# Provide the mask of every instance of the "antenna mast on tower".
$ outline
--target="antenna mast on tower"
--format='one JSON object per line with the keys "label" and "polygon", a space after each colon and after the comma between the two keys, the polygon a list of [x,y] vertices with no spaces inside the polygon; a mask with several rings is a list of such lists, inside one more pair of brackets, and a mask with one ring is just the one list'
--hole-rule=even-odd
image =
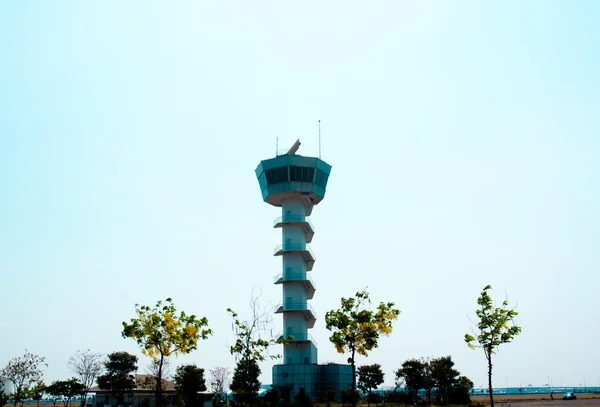
{"label": "antenna mast on tower", "polygon": [[320,120],[318,120],[318,125],[319,141],[319,158],[321,158],[321,137]]}

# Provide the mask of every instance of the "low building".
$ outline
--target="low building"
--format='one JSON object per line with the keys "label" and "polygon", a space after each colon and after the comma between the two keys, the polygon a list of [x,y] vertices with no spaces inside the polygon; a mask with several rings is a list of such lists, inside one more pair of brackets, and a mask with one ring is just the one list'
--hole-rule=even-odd
{"label": "low building", "polygon": [[[136,388],[123,396],[123,404],[118,404],[117,398],[113,391],[101,389],[96,386],[91,388],[90,392],[95,393],[95,407],[155,407],[154,378],[150,375],[139,375],[135,375]],[[176,391],[174,382],[167,380],[163,380],[163,405],[176,405]]]}

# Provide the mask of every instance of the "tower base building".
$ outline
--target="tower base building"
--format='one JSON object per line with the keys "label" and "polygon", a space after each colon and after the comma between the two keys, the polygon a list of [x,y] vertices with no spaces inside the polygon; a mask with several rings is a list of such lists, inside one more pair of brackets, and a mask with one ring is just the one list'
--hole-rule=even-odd
{"label": "tower base building", "polygon": [[316,291],[316,284],[309,274],[313,268],[316,258],[309,245],[314,235],[314,228],[309,219],[313,209],[324,197],[331,166],[318,158],[295,155],[300,144],[298,140],[287,153],[261,162],[256,169],[256,173],[264,201],[274,206],[282,208],[281,216],[274,220],[274,227],[282,229],[282,242],[274,249],[274,255],[282,257],[282,272],[274,277],[274,283],[282,286],[282,302],[275,307],[275,314],[283,314],[283,329],[276,339],[284,339],[283,364],[273,366],[272,386],[278,389],[285,402],[293,402],[296,396],[304,394],[314,399],[325,398],[328,391],[333,391],[335,399],[339,400],[342,390],[352,387],[352,371],[350,365],[332,364],[318,365],[317,344],[307,330],[313,328],[317,318],[316,313],[309,303]]}

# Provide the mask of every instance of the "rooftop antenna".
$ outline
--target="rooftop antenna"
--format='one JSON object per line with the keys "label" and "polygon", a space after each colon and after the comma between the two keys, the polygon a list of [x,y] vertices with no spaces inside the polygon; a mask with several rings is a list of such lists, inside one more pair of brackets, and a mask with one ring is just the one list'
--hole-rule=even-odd
{"label": "rooftop antenna", "polygon": [[278,147],[278,136],[276,136],[276,158],[278,155],[279,150]]}
{"label": "rooftop antenna", "polygon": [[321,120],[319,118],[318,123],[319,140],[319,160],[321,157],[321,133],[320,124]]}

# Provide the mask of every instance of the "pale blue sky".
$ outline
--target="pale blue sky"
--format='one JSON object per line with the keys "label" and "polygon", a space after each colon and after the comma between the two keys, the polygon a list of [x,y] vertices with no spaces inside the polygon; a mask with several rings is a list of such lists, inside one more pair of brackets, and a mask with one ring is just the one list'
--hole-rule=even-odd
{"label": "pale blue sky", "polygon": [[[374,301],[394,301],[402,311],[393,333],[363,363],[382,363],[388,385],[393,385],[393,372],[406,358],[452,355],[459,370],[480,386],[486,381],[484,354],[469,350],[463,342],[480,288],[491,283],[497,297],[517,302],[524,333],[501,350],[495,361],[495,385],[554,384],[599,384],[600,307],[598,303],[600,222],[599,164],[600,148],[600,2],[590,1],[509,1],[493,4],[474,1],[278,2],[18,1],[0,3],[0,256],[2,325],[0,366],[27,350],[47,356],[46,381],[67,377],[66,361],[78,348],[107,353],[121,349],[140,354],[134,342],[120,338],[121,322],[133,316],[134,303],[150,304],[170,296],[184,311],[207,317],[216,334],[174,365],[192,361],[205,368],[235,365],[227,349],[233,340],[227,306],[246,314],[252,286],[262,289],[262,303],[275,305],[282,295],[272,279],[280,270],[280,259],[270,256],[281,235],[271,225],[279,210],[262,202],[254,170],[260,160],[274,156],[277,135],[282,149],[301,138],[301,155],[318,155],[317,120],[322,119],[322,157],[333,166],[326,199],[313,211],[316,295],[312,303],[319,316],[314,332],[321,361],[345,361],[329,343],[322,316],[346,297],[368,285]],[[270,363],[264,363],[262,380],[270,383]],[[274,331],[280,331],[281,317],[274,317]]]}

